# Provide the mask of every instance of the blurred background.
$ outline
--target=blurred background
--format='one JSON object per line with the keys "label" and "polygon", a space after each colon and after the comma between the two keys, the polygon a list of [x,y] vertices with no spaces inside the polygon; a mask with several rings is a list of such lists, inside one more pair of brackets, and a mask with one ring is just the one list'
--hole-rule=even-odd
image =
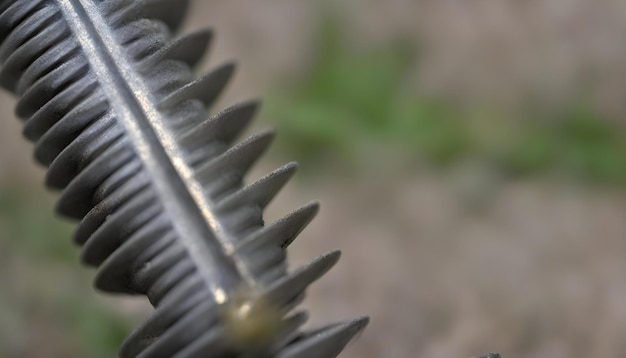
{"label": "blurred background", "polygon": [[[314,198],[322,202],[322,213],[290,248],[292,268],[299,266],[324,251],[339,247],[345,252],[340,264],[308,291],[313,326],[367,313],[373,320],[363,335],[350,345],[342,357],[395,357],[462,358],[496,350],[506,357],[625,357],[626,351],[626,100],[626,2],[620,0],[384,0],[304,1],[276,0],[196,0],[188,28],[210,25],[218,34],[205,68],[235,58],[239,72],[215,110],[240,100],[261,97],[266,105],[254,128],[275,127],[278,131],[277,142],[249,179],[257,178],[285,161],[299,160],[301,172],[269,208],[269,221]],[[44,170],[32,161],[32,145],[20,137],[20,124],[13,114],[15,99],[1,93],[0,138],[0,357],[114,357],[119,343],[151,309],[142,300],[107,296],[92,292],[93,270],[78,266],[78,249],[69,240],[73,225],[53,216],[54,195],[42,188]]]}

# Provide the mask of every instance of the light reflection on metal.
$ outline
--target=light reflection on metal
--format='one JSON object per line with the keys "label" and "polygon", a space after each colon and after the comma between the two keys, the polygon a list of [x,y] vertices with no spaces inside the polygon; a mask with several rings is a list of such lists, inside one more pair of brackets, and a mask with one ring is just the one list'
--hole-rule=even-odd
{"label": "light reflection on metal", "polygon": [[[233,66],[223,66],[199,79],[192,78],[191,69],[199,60],[212,38],[207,30],[171,41],[170,34],[178,30],[189,2],[181,0],[0,0],[0,84],[20,97],[17,114],[25,120],[24,135],[36,144],[36,158],[49,168],[47,182],[50,187],[62,190],[57,212],[80,221],[74,240],[82,246],[82,261],[99,268],[95,285],[103,291],[146,295],[155,308],[154,313],[126,339],[120,351],[120,357],[321,357],[334,357],[368,323],[366,318],[351,320],[308,333],[299,331],[307,316],[299,313],[285,317],[300,301],[307,286],[327,272],[339,259],[338,251],[322,255],[307,266],[290,273],[286,270],[285,248],[316,214],[317,204],[308,204],[268,227],[263,224],[261,211],[292,175],[296,165],[287,164],[245,188],[241,178],[272,140],[272,132],[261,132],[232,147],[232,143],[255,113],[256,103],[242,103],[207,118],[207,109],[229,80]],[[268,335],[260,334],[264,327],[273,327]],[[240,292],[249,292],[243,300],[237,297]]]}

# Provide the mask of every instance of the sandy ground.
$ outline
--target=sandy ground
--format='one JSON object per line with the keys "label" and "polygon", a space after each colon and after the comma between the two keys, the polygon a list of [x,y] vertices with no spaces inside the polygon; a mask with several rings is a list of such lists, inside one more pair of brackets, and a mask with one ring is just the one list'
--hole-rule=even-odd
{"label": "sandy ground", "polygon": [[373,181],[366,178],[358,183],[327,183],[314,190],[322,197],[323,209],[319,218],[293,247],[292,256],[297,262],[335,246],[344,249],[344,261],[309,292],[314,321],[319,322],[366,313],[372,316],[371,326],[344,356],[351,357],[464,357],[497,350],[507,357],[621,357],[625,353],[621,333],[626,326],[626,283],[623,253],[626,246],[626,198],[623,192],[598,192],[543,182],[509,183],[501,187],[479,210],[459,198],[457,191],[440,177],[417,176]]}

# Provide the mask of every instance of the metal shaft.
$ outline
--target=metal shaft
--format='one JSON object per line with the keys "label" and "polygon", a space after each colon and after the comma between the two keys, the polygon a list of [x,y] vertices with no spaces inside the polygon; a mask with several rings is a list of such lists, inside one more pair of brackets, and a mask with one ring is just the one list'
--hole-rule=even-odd
{"label": "metal shaft", "polygon": [[300,332],[307,314],[289,312],[302,300],[305,288],[331,268],[340,257],[337,251],[322,255],[306,266],[291,273],[286,268],[286,248],[315,215],[319,205],[310,203],[274,223],[265,226],[262,215],[263,209],[293,174],[297,165],[289,163],[250,185],[243,185],[243,176],[272,141],[272,131],[255,134],[237,144],[232,144],[257,111],[257,102],[244,102],[210,116],[206,113],[233,73],[234,65],[226,64],[197,79],[191,73],[207,49],[213,34],[207,30],[172,38],[185,16],[189,0],[0,0],[0,85],[19,96],[16,113],[24,122],[24,135],[35,144],[35,158],[48,168],[46,185],[62,191],[57,210],[60,214],[80,221],[74,239],[81,246],[83,263],[98,267],[95,287],[109,292],[147,295],[156,311],[124,341],[120,351],[120,357],[273,357],[324,358],[337,356],[352,337],[367,325],[367,317],[335,324],[314,332]]}

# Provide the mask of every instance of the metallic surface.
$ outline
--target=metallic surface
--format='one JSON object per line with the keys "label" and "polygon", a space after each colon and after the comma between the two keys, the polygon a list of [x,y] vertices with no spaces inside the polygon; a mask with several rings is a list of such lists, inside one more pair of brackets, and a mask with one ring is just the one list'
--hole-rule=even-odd
{"label": "metallic surface", "polygon": [[305,313],[288,314],[302,300],[305,288],[331,268],[339,258],[338,251],[322,255],[307,266],[291,273],[286,270],[286,247],[317,213],[317,203],[308,204],[270,225],[263,224],[262,210],[295,172],[295,164],[287,164],[254,183],[244,187],[242,178],[271,142],[273,132],[258,133],[233,146],[233,142],[254,115],[257,103],[242,103],[207,118],[207,110],[233,74],[233,65],[225,65],[196,80],[191,72],[209,46],[211,32],[202,31],[171,40],[182,21],[190,1],[174,0],[0,0],[0,85],[20,97],[16,112],[24,121],[24,135],[35,144],[35,158],[49,168],[46,180],[48,187],[63,190],[56,210],[61,214],[80,221],[74,240],[82,246],[82,261],[99,268],[95,285],[103,291],[146,295],[156,311],[126,339],[120,351],[120,357],[334,357],[368,323],[366,318],[335,324],[314,332],[302,333],[299,329],[306,319]]}

